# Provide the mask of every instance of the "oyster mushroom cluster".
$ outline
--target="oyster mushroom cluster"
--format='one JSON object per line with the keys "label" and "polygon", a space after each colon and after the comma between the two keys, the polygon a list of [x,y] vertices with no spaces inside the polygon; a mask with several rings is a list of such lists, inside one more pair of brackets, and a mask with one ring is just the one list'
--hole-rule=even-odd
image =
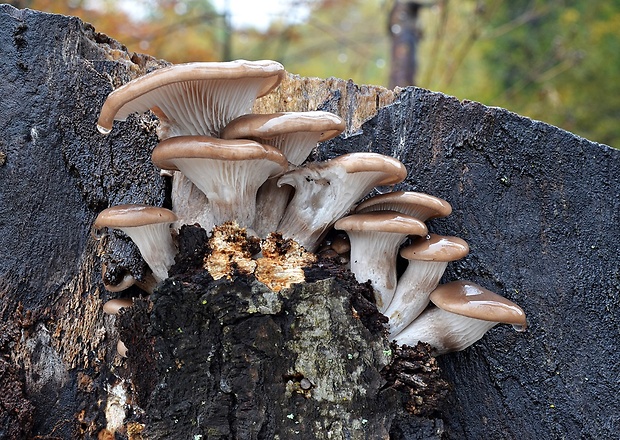
{"label": "oyster mushroom cluster", "polygon": [[[473,283],[460,283],[462,295],[452,294],[457,288],[442,286],[453,295],[440,295],[437,286],[447,262],[464,256],[469,248],[463,240],[429,234],[424,222],[430,218],[448,215],[452,209],[445,201],[425,194],[406,192],[389,193],[370,198],[355,206],[377,186],[392,185],[404,180],[407,173],[403,164],[394,158],[374,153],[349,153],[324,162],[305,162],[317,143],[335,137],[345,129],[344,122],[336,115],[322,111],[251,114],[255,99],[274,90],[286,75],[283,66],[273,61],[208,62],[174,65],[151,72],[114,90],[105,101],[97,124],[101,134],[109,134],[115,120],[125,120],[128,115],[150,110],[159,118],[158,135],[160,142],[152,152],[152,161],[164,174],[172,177],[172,209],[137,204],[111,207],[100,213],[93,227],[98,231],[107,228],[119,229],[133,240],[152,272],[152,279],[139,286],[147,291],[167,277],[176,253],[172,232],[185,224],[197,224],[210,233],[212,241],[231,230],[261,244],[254,254],[248,245],[237,252],[226,252],[226,259],[235,254],[246,260],[248,270],[275,291],[304,280],[300,266],[315,261],[314,254],[332,227],[346,232],[350,241],[350,269],[361,283],[370,280],[376,292],[377,305],[390,319],[390,336],[400,343],[415,344],[418,339],[432,344],[439,353],[463,348],[497,322],[507,322],[525,327],[524,314],[518,306],[496,298],[465,301],[473,296]],[[273,242],[280,238],[299,245],[286,247],[291,255],[287,261],[265,264],[265,260],[275,255]],[[419,237],[399,254],[410,261],[407,269],[397,280],[396,261],[400,246],[410,237]],[[117,285],[104,285],[108,290],[119,291],[137,282],[130,275]],[[480,311],[511,308],[514,315],[493,321],[497,316]],[[130,305],[130,301],[114,302],[104,308],[110,314]],[[227,275],[210,262],[205,260],[205,268],[219,277]],[[426,310],[430,300],[438,306]]]}

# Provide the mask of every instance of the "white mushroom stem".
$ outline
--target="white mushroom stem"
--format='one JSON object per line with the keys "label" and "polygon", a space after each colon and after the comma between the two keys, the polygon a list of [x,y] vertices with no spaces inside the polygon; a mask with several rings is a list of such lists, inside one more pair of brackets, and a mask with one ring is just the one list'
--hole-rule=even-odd
{"label": "white mushroom stem", "polygon": [[419,341],[427,343],[433,347],[435,356],[451,352],[463,350],[482,338],[487,331],[499,323],[482,320],[452,313],[433,307],[425,311],[416,319],[395,336],[390,336],[390,340],[396,341],[400,345],[414,346]]}
{"label": "white mushroom stem", "polygon": [[407,234],[365,230],[367,231],[347,231],[351,243],[350,260],[350,270],[361,284],[369,280],[377,293],[376,302],[378,310],[383,313],[392,300],[397,286],[397,280],[396,263],[399,246],[406,240]]}
{"label": "white mushroom stem", "polygon": [[294,189],[289,185],[278,186],[278,178],[268,179],[259,189],[256,198],[256,214],[254,222],[254,230],[259,236],[264,238],[270,233],[275,231],[286,209]]}
{"label": "white mushroom stem", "polygon": [[430,302],[429,295],[437,286],[447,266],[448,262],[434,261],[410,260],[407,268],[398,281],[393,297],[392,301],[383,313],[389,318],[390,335],[395,336],[420,315]]}
{"label": "white mushroom stem", "polygon": [[168,277],[168,270],[174,263],[174,258],[176,254],[176,249],[170,233],[170,228],[168,223],[158,223],[149,225],[117,228],[121,230],[131,238],[138,248],[144,260],[150,267],[157,282],[160,282]]}
{"label": "white mushroom stem", "polygon": [[214,227],[212,217],[208,212],[208,200],[204,193],[185,176],[179,171],[173,171],[172,187],[171,192],[171,199],[173,211],[177,216],[179,221],[175,222],[174,228],[178,229],[185,224],[193,224],[197,223],[208,232]]}

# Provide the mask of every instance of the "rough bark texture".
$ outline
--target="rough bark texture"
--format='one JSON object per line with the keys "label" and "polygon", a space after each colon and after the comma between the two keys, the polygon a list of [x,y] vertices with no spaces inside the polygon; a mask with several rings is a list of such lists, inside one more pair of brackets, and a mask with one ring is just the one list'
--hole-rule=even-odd
{"label": "rough bark texture", "polygon": [[[127,54],[123,47],[75,18],[18,10],[0,5],[0,101],[0,322],[0,438],[113,438],[161,437],[181,423],[183,432],[223,438],[290,438],[300,426],[303,439],[332,430],[337,437],[367,438],[369,432],[397,439],[438,438],[614,438],[620,418],[618,409],[620,272],[618,261],[620,157],[617,151],[509,112],[415,88],[393,92],[334,79],[325,80],[289,77],[277,92],[256,104],[259,111],[330,109],[348,121],[345,135],[321,145],[314,157],[320,160],[353,151],[375,151],[397,157],[408,167],[410,177],[396,188],[423,191],[447,199],[455,210],[449,218],[429,222],[432,231],[462,236],[472,247],[469,257],[450,266],[444,280],[469,279],[516,301],[529,313],[530,329],[523,334],[498,326],[471,349],[438,359],[452,387],[447,404],[433,417],[415,417],[396,410],[395,393],[379,393],[384,340],[345,312],[353,294],[332,280],[317,281],[273,296],[272,303],[262,304],[264,288],[250,280],[236,280],[224,289],[196,273],[176,275],[149,301],[143,299],[130,320],[121,314],[123,336],[143,339],[144,346],[135,345],[130,362],[117,357],[118,322],[102,313],[101,304],[112,296],[101,284],[100,263],[105,262],[113,279],[128,271],[140,278],[145,268],[134,247],[119,234],[97,244],[88,234],[96,213],[109,205],[132,202],[166,205],[166,184],[148,158],[157,141],[152,118],[142,115],[117,124],[110,137],[101,137],[94,128],[99,108],[111,89],[163,63],[148,57]],[[309,352],[300,377],[300,354],[321,347],[329,333],[339,368],[365,372],[332,390],[356,401],[337,406],[333,399],[318,399],[322,380],[330,380],[320,357]],[[186,405],[203,396],[221,403],[203,408]],[[182,375],[191,370],[198,378],[190,396]],[[193,431],[199,415],[213,431]],[[333,297],[316,298],[311,289],[331,290]],[[199,333],[188,334],[180,324],[186,318]],[[300,385],[305,377],[311,382],[310,397]],[[208,358],[211,348],[220,358],[214,363]],[[316,339],[310,339],[314,328],[322,330]],[[356,332],[339,338],[351,326]],[[358,400],[362,388],[370,393]]]}

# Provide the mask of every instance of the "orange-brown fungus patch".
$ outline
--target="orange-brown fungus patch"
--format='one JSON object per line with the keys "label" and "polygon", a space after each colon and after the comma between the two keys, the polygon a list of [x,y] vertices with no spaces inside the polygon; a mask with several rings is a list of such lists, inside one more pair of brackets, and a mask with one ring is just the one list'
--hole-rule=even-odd
{"label": "orange-brown fungus patch", "polygon": [[279,291],[284,288],[289,288],[291,284],[305,282],[303,267],[308,266],[316,261],[316,257],[313,253],[308,252],[296,242],[290,239],[285,239],[279,234],[275,233],[271,233],[262,242],[262,257],[256,260],[257,266],[255,272],[256,278],[274,291]]}
{"label": "orange-brown fungus patch", "polygon": [[252,274],[256,267],[256,261],[252,259],[252,256],[260,251],[260,238],[248,236],[246,229],[241,227],[235,222],[227,222],[213,228],[208,244],[211,252],[203,261],[203,266],[211,275],[215,280],[224,277],[231,279],[234,273]]}

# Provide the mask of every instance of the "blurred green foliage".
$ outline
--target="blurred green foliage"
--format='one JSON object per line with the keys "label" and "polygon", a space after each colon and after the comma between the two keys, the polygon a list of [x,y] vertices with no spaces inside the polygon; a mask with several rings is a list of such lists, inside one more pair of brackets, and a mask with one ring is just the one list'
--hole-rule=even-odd
{"label": "blurred green foliage", "polygon": [[[620,86],[616,80],[620,75],[620,0],[515,0],[504,2],[488,0],[425,0],[418,21],[421,41],[417,85],[488,105],[501,107],[562,127],[592,140],[620,147]],[[304,3],[309,11],[308,18],[300,23],[288,22],[284,13],[274,19],[267,28],[230,29],[229,18],[220,11],[216,11],[208,0],[16,0],[11,3],[17,6],[74,15],[94,24],[97,29],[126,44],[130,50],[146,53],[174,62],[217,60],[229,58],[274,59],[283,63],[288,71],[305,76],[352,78],[358,84],[386,85],[388,81],[390,45],[388,29],[388,15],[394,0],[289,0],[282,3]]]}

